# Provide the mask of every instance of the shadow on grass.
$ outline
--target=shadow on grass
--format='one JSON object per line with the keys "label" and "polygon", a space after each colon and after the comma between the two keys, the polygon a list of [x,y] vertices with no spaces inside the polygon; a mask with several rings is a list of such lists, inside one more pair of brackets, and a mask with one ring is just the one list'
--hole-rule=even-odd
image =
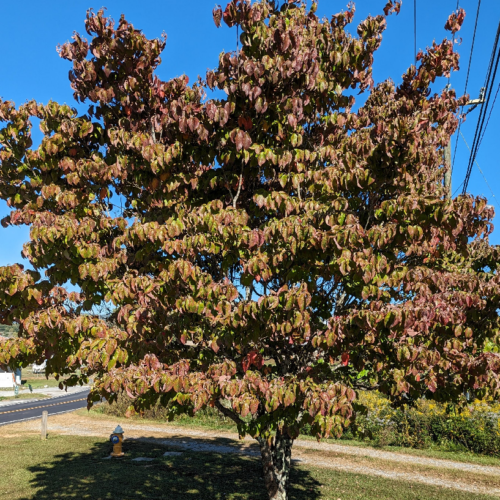
{"label": "shadow on grass", "polygon": [[[66,499],[120,500],[137,499],[167,499],[264,500],[268,498],[264,485],[260,457],[255,454],[255,447],[249,454],[242,454],[242,446],[229,440],[218,441],[219,449],[213,451],[214,442],[183,437],[164,440],[145,438],[124,441],[125,458],[119,459],[104,459],[110,454],[111,446],[109,442],[96,442],[84,453],[72,452],[56,455],[51,462],[27,468],[34,476],[30,487],[37,492],[30,498],[39,500]],[[289,493],[290,500],[314,500],[320,497],[320,484],[303,469],[292,467],[291,482]],[[154,458],[153,461],[135,462],[131,460],[138,457]],[[162,456],[167,451],[182,451],[180,455]],[[190,449],[181,450],[180,446]]]}

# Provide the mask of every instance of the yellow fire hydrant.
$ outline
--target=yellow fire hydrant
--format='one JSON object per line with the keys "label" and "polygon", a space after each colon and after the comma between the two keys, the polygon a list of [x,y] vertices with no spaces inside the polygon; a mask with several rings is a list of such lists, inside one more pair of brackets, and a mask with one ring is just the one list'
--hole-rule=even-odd
{"label": "yellow fire hydrant", "polygon": [[111,453],[111,457],[123,457],[124,455],[122,448],[123,436],[124,432],[120,425],[117,425],[116,429],[113,432],[110,437],[110,440],[113,445],[113,452]]}

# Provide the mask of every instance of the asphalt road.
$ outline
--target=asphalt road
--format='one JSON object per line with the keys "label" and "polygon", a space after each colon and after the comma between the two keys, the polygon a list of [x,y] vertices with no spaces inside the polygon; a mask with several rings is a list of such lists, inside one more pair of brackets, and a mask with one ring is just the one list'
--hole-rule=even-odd
{"label": "asphalt road", "polygon": [[54,398],[42,400],[34,402],[29,402],[0,407],[0,426],[26,420],[41,418],[43,411],[48,411],[49,416],[55,414],[68,412],[83,408],[87,406],[87,396],[89,391],[88,389],[64,396],[59,396]]}

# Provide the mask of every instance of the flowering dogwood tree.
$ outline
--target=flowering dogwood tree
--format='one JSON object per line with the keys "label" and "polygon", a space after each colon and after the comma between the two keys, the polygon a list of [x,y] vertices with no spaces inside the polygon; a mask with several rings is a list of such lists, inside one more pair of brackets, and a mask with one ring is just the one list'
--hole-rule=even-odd
{"label": "flowering dogwood tree", "polygon": [[[359,23],[356,37],[346,30],[354,15],[354,6],[323,21],[301,2],[233,0],[224,8],[213,9],[215,24],[238,28],[241,51],[221,54],[218,67],[193,84],[184,76],[163,82],[155,74],[166,39],[149,40],[123,18],[116,24],[101,11],[87,13],[86,26],[90,41],[77,34],[59,49],[60,57],[71,62],[70,82],[84,115],[67,105],[0,101],[0,195],[12,209],[2,225],[29,225],[31,237],[22,250],[33,269],[16,265],[0,268],[0,323],[20,325],[19,337],[0,342],[0,363],[16,366],[47,360],[47,371],[61,377],[61,386],[94,381],[88,405],[102,396],[111,401],[124,391],[135,402],[129,413],[159,402],[173,414],[193,414],[209,404],[236,422],[239,432],[257,438],[262,454],[265,481],[270,499],[286,499],[292,444],[306,423],[318,437],[339,436],[355,415],[357,392],[376,389],[395,402],[425,397],[459,402],[469,390],[481,397],[499,394],[500,357],[496,352],[499,301],[498,250],[488,242],[493,212],[484,199],[464,196],[448,200],[442,182],[446,168],[441,155],[458,123],[457,110],[467,101],[448,89],[433,95],[430,85],[459,67],[453,39],[433,44],[403,76],[400,86],[389,80],[374,86],[372,74],[373,56],[381,42],[387,16],[400,10],[400,2],[389,1],[382,14]],[[38,148],[31,146],[31,117],[38,117],[44,137]],[[451,15],[446,26],[454,36],[463,22],[463,10]],[[206,92],[223,89],[227,97],[207,99]],[[367,97],[360,106],[353,95],[360,92]],[[110,305],[106,316],[95,312],[104,304]]]}

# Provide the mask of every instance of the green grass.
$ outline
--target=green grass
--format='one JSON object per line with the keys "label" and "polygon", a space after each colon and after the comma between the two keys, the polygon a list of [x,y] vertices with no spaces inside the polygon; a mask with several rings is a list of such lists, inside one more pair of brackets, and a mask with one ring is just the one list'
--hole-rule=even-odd
{"label": "green grass", "polygon": [[22,401],[22,400],[41,399],[48,398],[49,396],[39,393],[34,394],[28,393],[29,394],[20,393],[20,395],[16,396],[0,397],[0,402],[3,401],[17,400]]}
{"label": "green grass", "polygon": [[[267,500],[263,484],[260,459],[212,453],[186,452],[177,457],[162,457],[167,447],[136,441],[125,441],[126,458],[103,461],[112,448],[108,441],[93,437],[71,436],[50,436],[46,442],[36,437],[13,435],[0,439],[0,498],[12,500],[92,499],[97,500],[167,499],[172,500]],[[480,495],[362,475],[311,467],[298,466],[293,468],[291,477],[290,500],[448,500],[483,500],[496,498],[488,495]],[[153,462],[133,463],[130,458],[144,456],[155,458]]]}
{"label": "green grass", "polygon": [[27,376],[22,379],[22,383],[23,389],[27,390],[29,383],[33,389],[45,388],[45,386],[50,387],[58,387],[59,383],[55,378],[50,377],[46,380],[45,375],[40,374],[39,376],[33,375]]}

